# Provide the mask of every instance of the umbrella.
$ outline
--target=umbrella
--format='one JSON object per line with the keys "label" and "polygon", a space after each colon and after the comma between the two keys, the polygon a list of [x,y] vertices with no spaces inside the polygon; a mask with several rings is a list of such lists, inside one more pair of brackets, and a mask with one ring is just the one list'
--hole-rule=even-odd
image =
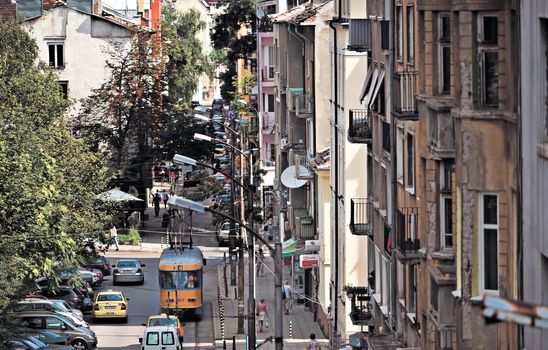
{"label": "umbrella", "polygon": [[145,201],[128,193],[124,192],[117,188],[115,188],[108,191],[102,193],[96,196],[96,198],[108,201]]}

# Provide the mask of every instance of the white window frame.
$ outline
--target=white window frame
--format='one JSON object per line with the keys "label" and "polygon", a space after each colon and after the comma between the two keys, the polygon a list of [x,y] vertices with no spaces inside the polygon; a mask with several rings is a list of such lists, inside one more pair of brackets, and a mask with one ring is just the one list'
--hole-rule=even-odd
{"label": "white window frame", "polygon": [[[444,83],[443,81],[444,76],[443,53],[444,48],[449,48],[450,54],[450,62],[451,60],[451,38],[449,37],[448,41],[442,40],[441,39],[443,31],[442,18],[447,17],[449,20],[449,24],[451,27],[451,18],[449,13],[439,13],[437,20],[438,26],[437,34],[438,54],[438,67],[437,71],[438,75],[438,93],[441,95],[450,94],[451,86],[451,72],[449,71],[449,90],[444,92],[443,87]],[[449,70],[451,69],[451,61],[449,65]]]}
{"label": "white window frame", "polygon": [[[404,134],[403,129],[397,127],[396,131],[397,137],[396,135],[396,140],[397,154],[399,155],[403,155],[404,153],[404,147],[403,136]],[[398,156],[396,160],[397,160],[397,179],[399,183],[403,186],[404,186],[404,160],[402,156]]]}
{"label": "white window frame", "polygon": [[[450,199],[452,203],[452,194],[448,193],[442,193],[440,196],[440,231],[439,229],[440,235],[440,248],[443,250],[448,250],[453,249],[453,244],[450,246],[446,246],[445,240],[446,236],[452,236],[452,240],[454,238],[453,236],[453,232],[449,233],[445,232],[445,212],[446,208],[445,203],[445,199]],[[452,214],[451,212],[451,216],[452,218]]]}
{"label": "white window frame", "polygon": [[[415,11],[414,13],[415,8],[414,5],[407,5],[406,8],[406,18],[407,24],[406,22],[407,32],[407,65],[414,65],[415,53],[414,33],[415,27],[415,23],[414,19]],[[411,13],[411,16],[408,15]]]}
{"label": "white window frame", "polygon": [[[50,61],[50,54],[49,49],[50,51],[50,46],[54,46],[54,65],[49,66],[56,69],[60,69],[65,67],[65,61],[64,63],[65,58],[64,47],[64,42],[60,41],[52,41],[47,43],[48,47],[48,64]],[[62,47],[63,55],[63,62],[59,62],[58,53],[58,48],[57,50],[58,45]]]}
{"label": "white window frame", "polygon": [[[500,245],[499,243],[500,239],[500,230],[499,225],[500,209],[499,194],[492,192],[481,192],[478,197],[478,208],[479,206],[478,215],[478,249],[479,271],[479,284],[480,294],[499,294],[499,290],[490,290],[484,288],[485,282],[485,267],[484,242],[485,239],[484,234],[484,229],[495,229],[497,233],[497,285],[499,278],[499,270],[498,263],[499,265]],[[497,224],[487,224],[483,222],[484,214],[484,209],[483,204],[485,196],[495,196],[497,200]]]}
{"label": "white window frame", "polygon": [[[415,195],[416,181],[415,175],[416,171],[416,160],[415,153],[416,155],[415,142],[415,135],[411,133],[406,133],[406,153],[407,157],[405,160],[405,172],[407,173],[405,185],[407,191],[412,194]],[[413,141],[411,145],[411,153],[407,151],[409,151],[409,137],[411,137]],[[412,159],[411,173],[409,171],[410,167],[409,166],[410,159]],[[409,183],[411,179],[412,183]]]}
{"label": "white window frame", "polygon": [[396,60],[400,63],[403,59],[403,47],[404,49],[403,40],[403,6],[399,5],[396,5],[396,12],[395,16],[396,24],[396,28],[395,32],[396,36],[396,43],[395,47],[396,51]]}
{"label": "white window frame", "polygon": [[382,285],[382,305],[387,307],[390,303],[390,284],[389,275],[391,270],[390,268],[390,264],[387,258],[383,255],[382,257],[383,263]]}
{"label": "white window frame", "polygon": [[479,102],[481,107],[492,108],[496,108],[500,100],[500,96],[498,96],[498,92],[500,85],[500,80],[497,82],[497,102],[489,105],[486,100],[487,92],[486,82],[484,80],[486,68],[485,65],[485,57],[487,53],[497,53],[497,71],[498,69],[497,77],[500,79],[500,67],[498,61],[500,57],[500,53],[498,47],[498,38],[496,43],[484,42],[484,17],[493,17],[497,18],[497,25],[498,23],[498,14],[491,12],[485,12],[483,13],[479,13],[477,17],[477,42],[479,74],[478,78],[479,88]]}
{"label": "white window frame", "polygon": [[376,295],[381,293],[382,285],[381,281],[382,279],[382,275],[383,273],[381,265],[380,260],[381,255],[379,247],[375,247],[375,291]]}

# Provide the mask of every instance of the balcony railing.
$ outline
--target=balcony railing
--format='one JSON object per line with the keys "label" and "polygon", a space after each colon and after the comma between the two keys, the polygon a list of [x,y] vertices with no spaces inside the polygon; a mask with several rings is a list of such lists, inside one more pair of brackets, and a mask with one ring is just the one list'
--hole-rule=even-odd
{"label": "balcony railing", "polygon": [[412,264],[417,264],[420,260],[419,251],[421,247],[418,237],[418,208],[414,207],[408,208],[400,208],[397,215],[398,225],[398,238],[397,236],[398,244],[398,257],[403,263]]}
{"label": "balcony railing", "polygon": [[349,122],[348,137],[350,142],[357,143],[363,143],[371,145],[372,141],[372,136],[371,117],[367,110],[363,109],[354,109],[349,111]]}
{"label": "balcony railing", "polygon": [[418,113],[416,99],[417,76],[418,76],[417,72],[411,71],[406,71],[402,72],[396,72],[394,75],[394,111],[397,118],[412,120],[418,118]]}
{"label": "balcony railing", "polygon": [[352,234],[357,235],[363,235],[372,236],[374,231],[373,230],[373,208],[372,204],[368,198],[351,198],[350,215],[350,230]]}
{"label": "balcony railing", "polygon": [[350,300],[351,304],[351,312],[349,316],[351,320],[354,325],[368,325],[374,321],[372,312],[371,311],[372,307],[371,302],[371,294],[369,288],[365,287],[352,287],[348,286],[350,287],[346,287],[346,292],[347,296]]}
{"label": "balcony railing", "polygon": [[261,73],[262,75],[262,80],[265,81],[273,81],[275,77],[275,67],[272,65],[267,65],[269,66],[264,66]]}

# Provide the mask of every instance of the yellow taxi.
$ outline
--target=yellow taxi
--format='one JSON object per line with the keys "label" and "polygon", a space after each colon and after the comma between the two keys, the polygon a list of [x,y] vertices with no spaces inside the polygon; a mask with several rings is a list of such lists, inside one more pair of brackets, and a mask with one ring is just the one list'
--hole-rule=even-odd
{"label": "yellow taxi", "polygon": [[124,296],[122,292],[109,290],[110,291],[99,292],[96,297],[93,309],[93,317],[94,321],[98,319],[106,319],[121,318],[123,322],[127,322],[128,316],[128,303],[129,299]]}
{"label": "yellow taxi", "polygon": [[175,327],[177,334],[179,338],[179,343],[183,344],[184,330],[180,321],[179,318],[173,315],[167,315],[166,313],[162,313],[158,315],[150,315],[147,321],[146,327],[161,326],[168,326]]}

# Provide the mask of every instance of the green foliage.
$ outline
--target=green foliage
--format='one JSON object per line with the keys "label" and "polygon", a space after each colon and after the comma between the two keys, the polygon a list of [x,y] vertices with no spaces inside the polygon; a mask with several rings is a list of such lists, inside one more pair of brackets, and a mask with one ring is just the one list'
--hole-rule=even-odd
{"label": "green foliage", "polygon": [[222,192],[222,190],[224,183],[215,179],[214,177],[209,175],[207,171],[203,169],[196,169],[191,173],[190,178],[192,180],[200,180],[199,184],[195,188],[183,189],[182,194],[183,197],[190,199],[194,201],[203,201],[209,198],[213,198]]}
{"label": "green foliage", "polygon": [[[77,266],[79,262],[78,252],[84,238],[90,236],[90,232],[99,232],[111,218],[106,211],[97,209],[95,195],[105,190],[107,183],[107,171],[105,160],[87,149],[84,143],[72,136],[65,124],[63,117],[69,102],[63,98],[55,75],[42,64],[36,65],[37,53],[36,45],[15,20],[0,22],[0,194],[0,292],[0,320],[4,318],[13,302],[23,295],[36,288],[35,277],[44,276],[54,280],[58,272],[70,266]],[[4,323],[0,323],[0,340],[11,332]]]}
{"label": "green foliage", "polygon": [[139,244],[140,240],[140,235],[137,229],[129,229],[128,233],[126,234],[119,234],[118,236],[118,240],[120,244],[124,244],[135,245]]}
{"label": "green foliage", "polygon": [[[232,1],[230,0],[220,0],[218,5],[224,9],[221,13],[214,17],[214,25],[211,34],[214,49],[226,51],[226,64],[227,70],[220,76],[223,82],[222,91],[223,99],[230,100],[236,90],[232,84],[236,75],[236,64],[238,59],[251,60],[256,49],[256,21],[257,23],[255,1],[251,0]],[[239,34],[242,28],[249,28],[248,33],[244,35]]]}

